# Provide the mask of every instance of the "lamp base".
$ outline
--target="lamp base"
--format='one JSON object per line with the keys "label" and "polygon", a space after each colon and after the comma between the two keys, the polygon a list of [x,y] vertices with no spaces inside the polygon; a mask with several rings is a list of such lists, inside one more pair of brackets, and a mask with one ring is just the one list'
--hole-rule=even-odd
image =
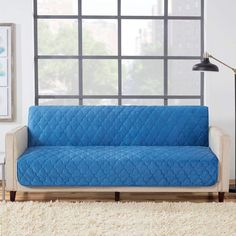
{"label": "lamp base", "polygon": [[229,191],[231,193],[236,193],[236,186],[230,186]]}

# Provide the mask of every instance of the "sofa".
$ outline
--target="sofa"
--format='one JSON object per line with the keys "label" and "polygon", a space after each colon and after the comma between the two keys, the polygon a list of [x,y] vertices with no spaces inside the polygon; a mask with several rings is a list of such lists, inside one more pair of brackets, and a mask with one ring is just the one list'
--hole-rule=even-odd
{"label": "sofa", "polygon": [[11,202],[15,200],[16,192],[115,192],[115,200],[119,200],[120,192],[213,192],[218,193],[220,203],[224,200],[224,194],[229,188],[229,137],[225,135],[216,127],[209,127],[208,108],[204,106],[34,106],[29,109],[28,126],[23,126],[11,131],[6,134],[6,188],[10,193]]}

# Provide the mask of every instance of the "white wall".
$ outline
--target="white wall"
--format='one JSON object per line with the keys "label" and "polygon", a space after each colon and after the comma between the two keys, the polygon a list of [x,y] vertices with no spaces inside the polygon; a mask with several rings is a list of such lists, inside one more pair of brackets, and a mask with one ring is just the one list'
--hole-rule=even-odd
{"label": "white wall", "polygon": [[17,0],[0,0],[0,23],[16,23],[16,72],[16,85],[15,98],[17,114],[16,118],[14,122],[0,122],[0,151],[4,151],[5,142],[4,139],[5,133],[9,130],[22,124],[26,123],[27,114],[27,110],[30,105],[34,103],[34,80],[33,45],[33,24],[32,17],[33,15],[32,0],[25,0],[21,1]]}
{"label": "white wall", "polygon": [[[206,35],[205,49],[211,54],[236,68],[236,33],[235,28],[236,16],[235,12],[236,6],[236,0],[230,0],[224,1],[220,0],[206,0],[205,17],[206,22],[205,27],[205,37]],[[220,72],[218,73],[213,72],[205,73],[205,102],[208,107],[209,105],[210,115],[210,124],[221,127],[225,132],[231,136],[231,178],[234,178],[234,102],[234,75],[232,71],[225,67],[211,60],[211,61],[219,66]]]}
{"label": "white wall", "polygon": [[[17,35],[16,54],[17,72],[16,85],[17,89],[16,93],[17,115],[16,121],[12,123],[0,123],[0,151],[4,151],[4,136],[7,130],[26,123],[28,107],[34,103],[34,81],[33,58],[33,39],[32,0],[0,0],[0,23],[16,23]],[[211,53],[236,67],[236,33],[235,28],[236,16],[235,12],[236,6],[236,0],[230,0],[224,1],[220,0],[206,0],[206,6],[205,15],[206,23],[205,27],[206,37],[206,44],[205,48]],[[206,105],[208,105],[210,110],[210,124],[219,126],[232,137],[232,144],[234,144],[234,81],[232,72],[226,68],[220,66],[220,73],[206,73],[205,88]],[[234,162],[233,145],[231,153],[232,164],[231,165],[231,178],[233,178],[233,166]]]}

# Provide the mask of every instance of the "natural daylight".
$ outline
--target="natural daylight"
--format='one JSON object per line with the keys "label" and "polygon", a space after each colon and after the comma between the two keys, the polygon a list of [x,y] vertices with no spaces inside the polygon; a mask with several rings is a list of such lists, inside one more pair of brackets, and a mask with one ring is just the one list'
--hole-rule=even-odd
{"label": "natural daylight", "polygon": [[203,0],[0,0],[0,236],[191,236],[236,236],[236,153],[235,149],[236,125],[236,66],[235,1]]}

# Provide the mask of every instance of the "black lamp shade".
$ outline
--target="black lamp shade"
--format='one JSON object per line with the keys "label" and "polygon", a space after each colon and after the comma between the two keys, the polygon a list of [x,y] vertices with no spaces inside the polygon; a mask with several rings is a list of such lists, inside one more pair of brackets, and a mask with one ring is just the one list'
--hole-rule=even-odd
{"label": "black lamp shade", "polygon": [[211,71],[218,72],[219,70],[219,68],[215,65],[210,62],[209,58],[205,58],[200,62],[202,63],[197,63],[199,64],[194,65],[192,70],[195,71]]}

